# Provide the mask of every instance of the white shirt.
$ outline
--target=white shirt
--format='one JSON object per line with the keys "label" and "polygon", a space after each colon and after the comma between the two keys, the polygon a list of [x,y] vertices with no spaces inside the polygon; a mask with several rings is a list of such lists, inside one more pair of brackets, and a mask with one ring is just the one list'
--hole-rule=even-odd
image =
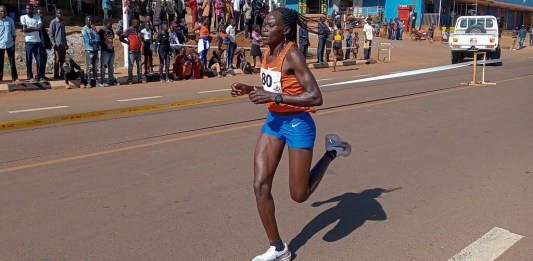
{"label": "white shirt", "polygon": [[373,27],[368,23],[366,23],[363,28],[363,30],[365,34],[365,40],[372,40],[373,38]]}
{"label": "white shirt", "polygon": [[[22,25],[24,25],[28,28],[35,28],[39,25],[42,24],[40,16],[34,15],[31,19],[28,15],[24,15],[20,17],[20,21]],[[25,41],[26,42],[33,42],[31,43],[41,42],[39,31],[33,31],[35,32],[30,32],[24,33]]]}
{"label": "white shirt", "polygon": [[142,31],[141,29],[141,34],[143,35],[143,39],[146,40],[152,40],[152,30],[147,30],[145,27]]}
{"label": "white shirt", "polygon": [[232,43],[236,43],[235,34],[236,34],[235,29],[236,28],[231,25],[229,25],[226,29],[226,33],[227,33],[229,38]]}
{"label": "white shirt", "polygon": [[232,0],[233,2],[233,7],[234,11],[240,11],[241,7],[240,4],[240,0]]}

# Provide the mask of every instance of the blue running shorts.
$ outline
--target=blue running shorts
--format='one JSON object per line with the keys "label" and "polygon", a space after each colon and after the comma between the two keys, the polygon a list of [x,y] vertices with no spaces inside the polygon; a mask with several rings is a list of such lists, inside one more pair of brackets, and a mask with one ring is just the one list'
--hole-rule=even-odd
{"label": "blue running shorts", "polygon": [[280,115],[269,111],[266,121],[261,131],[262,132],[278,138],[286,142],[289,147],[294,148],[313,148],[316,136],[316,126],[309,112],[305,112],[289,115]]}

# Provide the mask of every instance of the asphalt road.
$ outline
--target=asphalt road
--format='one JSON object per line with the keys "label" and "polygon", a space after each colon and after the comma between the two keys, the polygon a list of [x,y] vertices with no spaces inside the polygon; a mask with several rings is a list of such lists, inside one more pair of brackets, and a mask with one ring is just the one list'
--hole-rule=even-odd
{"label": "asphalt road", "polygon": [[[459,84],[470,80],[472,67],[467,67],[407,77],[321,88],[326,102],[314,117],[318,128],[315,159],[324,151],[323,137],[327,133],[336,133],[353,144],[353,155],[334,161],[317,191],[307,202],[300,204],[291,201],[288,191],[288,162],[285,156],[278,169],[273,190],[281,236],[295,252],[296,260],[449,260],[474,242],[470,255],[497,257],[501,249],[500,260],[530,260],[533,253],[533,208],[531,204],[533,189],[532,90],[531,53],[508,53],[503,66],[487,68],[487,79],[498,84],[485,87],[466,87]],[[1,260],[249,260],[266,250],[268,242],[257,214],[252,186],[252,161],[254,146],[266,113],[265,108],[241,99],[112,118],[4,132],[0,133],[0,249]],[[124,86],[104,93],[98,89],[66,91],[65,100],[73,102],[69,112],[111,108],[116,100],[151,95],[140,87]],[[325,70],[314,71],[320,85],[445,64],[448,58],[424,64],[420,63],[365,66],[333,74]],[[198,93],[223,89],[233,80],[256,81],[248,77],[221,80],[215,84],[198,83],[183,87],[154,86],[157,95],[175,101],[174,91],[181,91],[180,99],[198,99],[227,96],[225,92]],[[51,92],[6,95],[0,107],[4,111],[51,105],[44,102]],[[482,240],[483,235],[495,228],[504,229],[507,239]],[[16,119],[49,115],[47,111],[1,114]],[[155,100],[141,100],[142,104],[154,104]]]}

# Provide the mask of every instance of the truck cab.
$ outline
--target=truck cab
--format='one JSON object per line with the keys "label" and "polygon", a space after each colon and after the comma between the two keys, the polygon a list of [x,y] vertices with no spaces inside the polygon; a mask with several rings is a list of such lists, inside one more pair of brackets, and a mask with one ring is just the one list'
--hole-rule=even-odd
{"label": "truck cab", "polygon": [[452,64],[462,62],[465,57],[473,57],[474,52],[487,52],[487,59],[499,59],[501,53],[498,22],[495,16],[462,16],[458,18],[455,27],[455,32],[450,35],[449,42],[451,50],[451,56]]}

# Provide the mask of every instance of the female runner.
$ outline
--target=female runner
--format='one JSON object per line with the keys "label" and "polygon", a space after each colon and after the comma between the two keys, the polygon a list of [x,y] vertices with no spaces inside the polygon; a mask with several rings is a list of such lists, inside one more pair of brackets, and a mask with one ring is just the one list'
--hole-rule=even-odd
{"label": "female runner", "polygon": [[271,189],[275,171],[281,158],[286,143],[289,148],[289,180],[290,194],[293,200],[300,203],[306,201],[315,190],[320,182],[329,164],[338,156],[348,156],[351,151],[351,146],[333,134],[326,135],[326,152],[310,171],[316,134],[316,128],[310,112],[315,112],[314,106],[323,105],[322,96],[316,80],[306,64],[305,58],[296,46],[297,25],[305,26],[300,15],[296,11],[285,8],[279,8],[274,10],[265,17],[262,29],[262,41],[269,49],[264,53],[261,65],[261,76],[262,86],[252,86],[240,83],[233,83],[231,95],[236,96],[249,94],[249,99],[256,104],[266,104],[268,111],[268,116],[256,145],[254,160],[254,181],[253,185],[258,211],[271,245],[266,252],[255,257],[253,261],[272,261],[277,260],[288,261],[291,257],[291,253],[280,237],[275,217],[275,209]]}

